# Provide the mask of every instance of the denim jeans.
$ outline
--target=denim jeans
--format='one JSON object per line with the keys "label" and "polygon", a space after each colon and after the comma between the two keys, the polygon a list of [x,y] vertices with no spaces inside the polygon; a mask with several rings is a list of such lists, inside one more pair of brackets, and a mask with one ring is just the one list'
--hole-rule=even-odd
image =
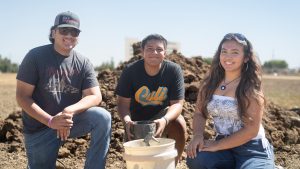
{"label": "denim jeans", "polygon": [[[110,141],[111,131],[111,116],[109,112],[102,108],[98,107],[92,107],[84,112],[77,114],[73,116],[73,127],[71,128],[70,135],[71,138],[78,137],[91,133],[91,141],[87,152],[85,164],[85,169],[104,169],[105,167],[106,156],[108,151]],[[59,149],[63,142],[57,137],[56,130],[49,128],[43,130],[32,134],[24,134],[25,138],[25,144],[26,152],[28,159],[28,169],[55,169],[56,160],[57,158]]]}
{"label": "denim jeans", "polygon": [[252,140],[240,146],[231,149],[214,152],[204,152],[206,151],[197,152],[197,155],[195,159],[187,158],[187,166],[191,169],[275,169],[274,158],[273,147],[265,138],[266,144],[267,142],[267,147],[263,147],[262,139],[258,139],[256,140]]}

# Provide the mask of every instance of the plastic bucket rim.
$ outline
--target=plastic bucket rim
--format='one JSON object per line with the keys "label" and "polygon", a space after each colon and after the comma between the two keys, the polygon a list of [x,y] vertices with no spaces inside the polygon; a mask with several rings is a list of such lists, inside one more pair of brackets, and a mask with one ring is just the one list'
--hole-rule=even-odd
{"label": "plastic bucket rim", "polygon": [[158,148],[167,147],[173,145],[175,145],[175,141],[174,139],[166,138],[157,138],[158,140],[165,139],[171,141],[171,142],[161,145],[157,145],[145,146],[138,147],[132,146],[127,145],[133,142],[143,141],[143,139],[134,140],[126,142],[123,144],[124,148],[126,147],[127,148],[143,149],[148,148]]}

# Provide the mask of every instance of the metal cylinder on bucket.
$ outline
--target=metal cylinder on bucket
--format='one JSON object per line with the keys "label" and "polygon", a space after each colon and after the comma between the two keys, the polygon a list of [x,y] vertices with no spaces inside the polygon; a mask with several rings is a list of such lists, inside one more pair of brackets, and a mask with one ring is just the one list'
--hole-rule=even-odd
{"label": "metal cylinder on bucket", "polygon": [[156,131],[156,124],[152,121],[134,121],[133,126],[131,128],[131,132],[134,136],[133,140],[134,139],[143,139],[149,134],[150,134],[154,135]]}
{"label": "metal cylinder on bucket", "polygon": [[157,138],[159,142],[154,141],[150,139],[150,146],[146,145],[143,139],[135,140],[127,142],[123,144],[125,151],[123,156],[126,163],[127,169],[175,169],[175,158],[177,155],[177,151],[175,148],[175,140],[167,138]]}

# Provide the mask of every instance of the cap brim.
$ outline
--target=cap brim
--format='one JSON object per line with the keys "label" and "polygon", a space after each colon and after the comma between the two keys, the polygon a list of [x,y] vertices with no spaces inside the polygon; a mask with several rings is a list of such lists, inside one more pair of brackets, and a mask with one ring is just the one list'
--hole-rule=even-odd
{"label": "cap brim", "polygon": [[57,26],[59,28],[65,27],[69,27],[77,29],[77,30],[82,31],[76,27],[76,26],[68,24],[62,24]]}

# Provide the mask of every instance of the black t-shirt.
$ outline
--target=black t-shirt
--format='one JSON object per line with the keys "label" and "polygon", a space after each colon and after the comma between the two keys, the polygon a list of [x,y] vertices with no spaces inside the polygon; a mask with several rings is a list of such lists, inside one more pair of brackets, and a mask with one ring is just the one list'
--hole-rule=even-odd
{"label": "black t-shirt", "polygon": [[170,100],[177,100],[184,99],[184,83],[183,74],[181,69],[179,65],[170,61],[164,60],[161,68],[158,74],[154,76],[149,76],[146,72],[144,66],[144,61],[143,59],[128,65],[123,71],[119,80],[116,90],[116,94],[123,97],[127,98],[131,98],[130,109],[131,115],[131,119],[135,121],[140,120],[148,120],[158,113],[161,110],[165,108],[170,105]]}
{"label": "black t-shirt", "polygon": [[[73,50],[71,51],[70,56],[64,57],[54,50],[54,46],[52,44],[48,45],[42,46],[30,50],[23,60],[19,68],[17,79],[35,86],[32,96],[33,100],[46,112],[53,116],[62,111],[66,107],[78,102],[82,97],[82,90],[97,86],[99,85],[91,62],[85,57]],[[23,115],[24,133],[32,133],[46,128],[47,127],[24,112]]]}

